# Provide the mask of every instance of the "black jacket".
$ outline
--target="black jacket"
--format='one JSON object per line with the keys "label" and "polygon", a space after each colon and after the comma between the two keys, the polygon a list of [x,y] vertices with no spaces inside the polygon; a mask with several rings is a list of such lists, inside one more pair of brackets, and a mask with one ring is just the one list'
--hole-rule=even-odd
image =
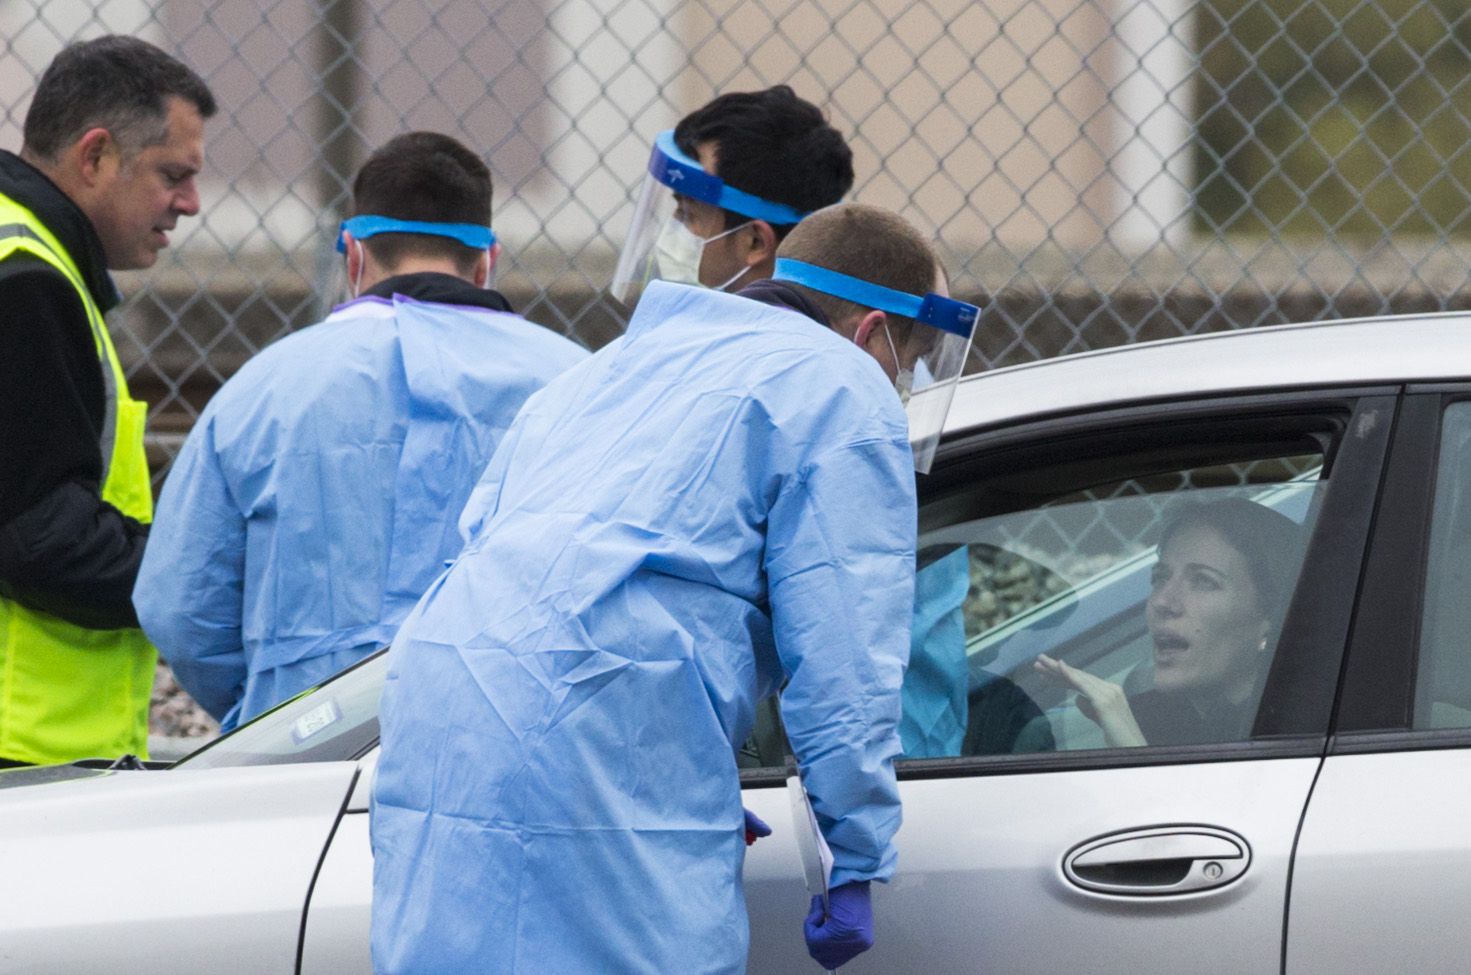
{"label": "black jacket", "polygon": [[[131,595],[148,528],[101,500],[102,463],[100,442],[106,411],[102,367],[83,305],[70,284],[51,266],[24,253],[0,261],[0,595],[89,628],[137,626]],[[80,270],[95,302],[106,313],[119,299],[106,268],[101,242],[87,217],[54,183],[14,154],[0,151],[0,193],[31,210],[59,240]]]}
{"label": "black jacket", "polygon": [[831,328],[831,324],[824,313],[802,293],[786,282],[769,279],[762,279],[742,289],[739,295],[768,305],[785,308],[803,314],[825,327]]}
{"label": "black jacket", "polygon": [[363,292],[363,297],[372,296],[390,299],[396,294],[422,301],[481,308],[508,313],[514,310],[501,294],[491,289],[476,287],[466,280],[452,275],[434,272],[418,272],[388,278]]}

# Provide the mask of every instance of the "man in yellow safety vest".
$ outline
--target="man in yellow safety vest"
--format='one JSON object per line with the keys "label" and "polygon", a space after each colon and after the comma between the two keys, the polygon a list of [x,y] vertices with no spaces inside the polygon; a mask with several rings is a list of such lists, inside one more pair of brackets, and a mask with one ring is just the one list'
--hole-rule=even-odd
{"label": "man in yellow safety vest", "polygon": [[151,267],[178,219],[200,210],[195,178],[203,163],[203,124],[217,109],[207,85],[193,70],[144,40],[110,35],[64,48],[43,74],[25,120],[20,154],[0,151],[0,766],[146,753],[147,711],[157,654],[138,628],[130,596],[151,520],[152,499],[142,439],[147,406],[132,399],[102,315],[120,300],[107,271]]}

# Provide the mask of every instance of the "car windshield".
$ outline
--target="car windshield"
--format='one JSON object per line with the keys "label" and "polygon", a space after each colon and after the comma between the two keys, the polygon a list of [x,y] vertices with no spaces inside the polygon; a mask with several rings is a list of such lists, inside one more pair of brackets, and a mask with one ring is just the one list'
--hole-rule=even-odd
{"label": "car windshield", "polygon": [[181,760],[175,767],[193,769],[313,762],[357,760],[378,742],[378,706],[387,667],[387,651],[379,652],[314,689],[307,690]]}

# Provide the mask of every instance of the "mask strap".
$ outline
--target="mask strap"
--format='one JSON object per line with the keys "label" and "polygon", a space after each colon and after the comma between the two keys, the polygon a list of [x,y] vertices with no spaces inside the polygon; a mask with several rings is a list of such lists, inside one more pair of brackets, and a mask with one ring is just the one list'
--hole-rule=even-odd
{"label": "mask strap", "polygon": [[[754,218],[746,221],[734,227],[730,228],[708,238],[696,238],[701,240],[701,257],[704,247],[713,242],[730,235],[756,222]],[[749,266],[744,266],[724,282],[711,290],[724,291],[732,284],[751,270]]]}
{"label": "mask strap", "polygon": [[895,372],[894,384],[903,399],[907,399],[913,384],[913,372],[904,367],[892,339],[889,324],[886,320],[883,326],[887,344],[889,345],[893,359]]}
{"label": "mask strap", "polygon": [[712,289],[718,291],[725,291],[732,284],[746,274],[751,269],[748,267],[743,267],[734,275],[718,286]]}
{"label": "mask strap", "polygon": [[898,355],[897,350],[893,342],[888,322],[885,320],[884,328],[887,344],[889,344],[895,366],[896,372],[902,371],[902,364]]}
{"label": "mask strap", "polygon": [[358,297],[366,261],[365,247],[361,240],[353,239],[358,251],[359,258],[357,275],[349,283],[350,296],[354,300]]}
{"label": "mask strap", "polygon": [[756,222],[754,219],[750,219],[733,227],[729,228],[707,238],[698,238],[706,245],[730,235]]}

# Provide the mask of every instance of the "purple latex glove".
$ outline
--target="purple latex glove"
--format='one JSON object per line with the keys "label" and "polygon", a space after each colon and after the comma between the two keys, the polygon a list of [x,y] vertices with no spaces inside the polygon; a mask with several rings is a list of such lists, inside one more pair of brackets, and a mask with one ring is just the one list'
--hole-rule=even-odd
{"label": "purple latex glove", "polygon": [[804,929],[809,955],[827,970],[836,969],[874,945],[873,921],[868,881],[853,881],[830,890],[828,912],[824,918],[821,896],[813,896],[810,912],[805,921]]}
{"label": "purple latex glove", "polygon": [[743,809],[744,819],[744,834],[746,846],[750,846],[755,843],[757,839],[770,835],[772,831],[768,825],[749,810]]}

